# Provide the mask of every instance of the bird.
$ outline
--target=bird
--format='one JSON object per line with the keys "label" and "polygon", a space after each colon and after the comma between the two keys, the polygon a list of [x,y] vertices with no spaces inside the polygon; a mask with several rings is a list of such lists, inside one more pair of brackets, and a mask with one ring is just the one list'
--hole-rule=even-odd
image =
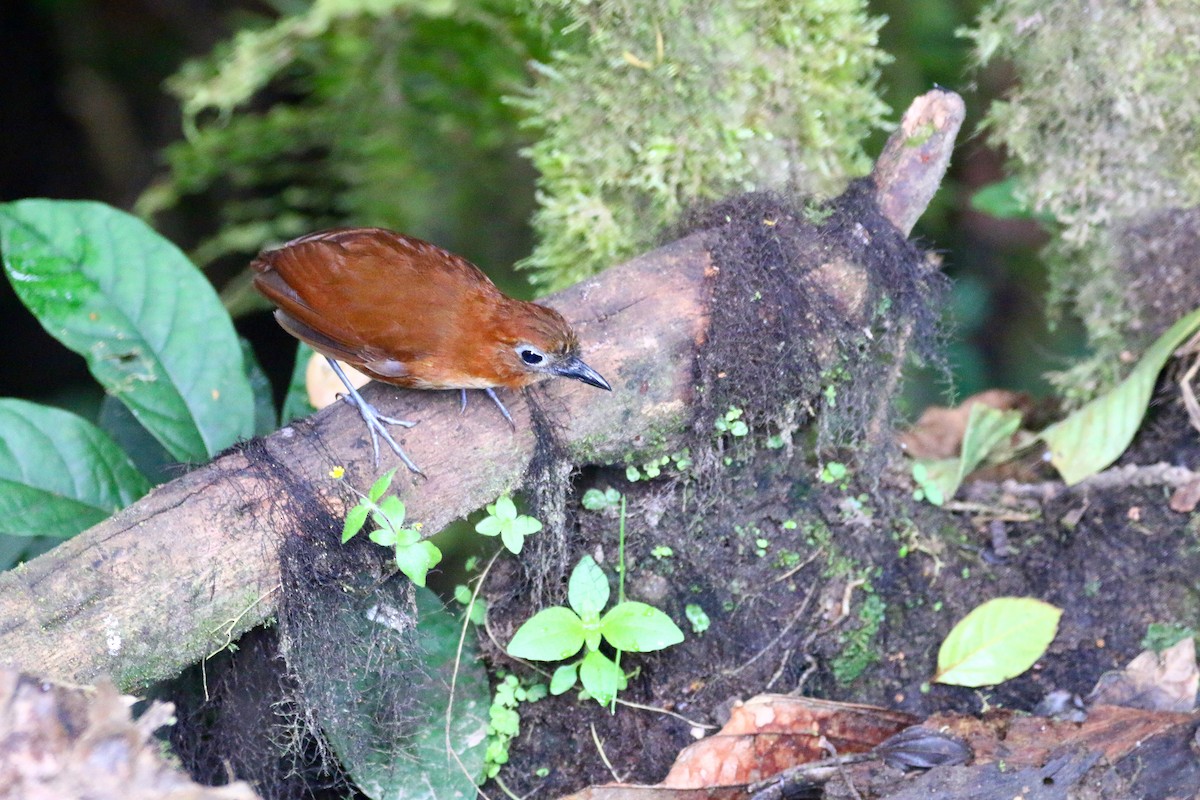
{"label": "bird", "polygon": [[357,408],[370,433],[377,465],[380,435],[412,473],[422,474],[384,425],[411,427],[414,423],[383,416],[352,385],[338,362],[348,364],[376,380],[404,388],[428,390],[461,390],[461,410],[466,410],[467,389],[483,389],[514,428],[513,419],[495,392],[497,388],[519,389],[550,377],[567,377],[610,392],[610,384],[580,358],[581,346],[573,327],[555,309],[505,296],[481,270],[463,258],[426,241],[379,227],[348,227],[313,232],[261,252],[251,263],[254,287],[277,307],[273,315],[281,327],[325,357],[347,390],[346,401]]}

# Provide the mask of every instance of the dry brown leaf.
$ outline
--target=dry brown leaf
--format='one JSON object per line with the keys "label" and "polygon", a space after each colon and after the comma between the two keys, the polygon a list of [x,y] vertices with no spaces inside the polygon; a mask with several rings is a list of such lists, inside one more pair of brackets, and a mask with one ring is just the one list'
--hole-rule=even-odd
{"label": "dry brown leaf", "polygon": [[1013,768],[1042,767],[1053,754],[1076,746],[1101,753],[1113,763],[1140,745],[1143,741],[1161,733],[1176,725],[1194,722],[1199,715],[1100,705],[1090,709],[1087,720],[1081,723],[1022,715],[1007,711],[995,712],[980,718],[951,715],[935,715],[921,724],[959,736],[974,750],[976,765],[1002,761]]}
{"label": "dry brown leaf", "polygon": [[1195,707],[1198,687],[1200,689],[1200,669],[1198,669],[1194,639],[1189,637],[1159,653],[1147,650],[1135,657],[1124,670],[1107,673],[1100,678],[1088,699],[1089,704],[1117,705],[1149,710],[1184,712],[1190,711]]}
{"label": "dry brown leaf", "polygon": [[841,754],[865,752],[917,721],[911,715],[866,705],[848,704],[782,695],[760,695],[733,707],[730,719],[718,733],[687,747],[681,752],[662,786],[677,789],[750,784],[794,766],[827,757],[821,743],[823,737]]}
{"label": "dry brown leaf", "polygon": [[1176,488],[1169,501],[1169,508],[1173,511],[1180,513],[1192,513],[1200,503],[1200,477]]}
{"label": "dry brown leaf", "polygon": [[994,389],[981,392],[966,398],[959,406],[952,408],[933,406],[926,409],[916,423],[907,431],[899,435],[900,444],[912,458],[937,459],[952,458],[958,455],[972,406],[979,403],[1001,411],[1015,409],[1027,413],[1031,406],[1030,397],[1026,394],[1000,389]]}

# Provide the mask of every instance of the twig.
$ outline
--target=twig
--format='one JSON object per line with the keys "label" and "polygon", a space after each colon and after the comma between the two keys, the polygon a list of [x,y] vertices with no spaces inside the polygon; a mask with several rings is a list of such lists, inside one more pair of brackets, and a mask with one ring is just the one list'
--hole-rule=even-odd
{"label": "twig", "polygon": [[605,752],[602,743],[599,738],[594,723],[589,723],[594,744],[600,757],[614,779],[618,783],[623,783],[623,778],[618,775]]}

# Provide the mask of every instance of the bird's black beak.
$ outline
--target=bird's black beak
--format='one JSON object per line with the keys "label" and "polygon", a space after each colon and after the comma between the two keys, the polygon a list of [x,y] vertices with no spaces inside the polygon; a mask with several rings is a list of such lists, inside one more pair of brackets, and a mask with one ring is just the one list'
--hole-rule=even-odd
{"label": "bird's black beak", "polygon": [[560,376],[572,378],[593,386],[611,392],[611,386],[603,377],[576,356],[571,356],[553,368],[553,373]]}

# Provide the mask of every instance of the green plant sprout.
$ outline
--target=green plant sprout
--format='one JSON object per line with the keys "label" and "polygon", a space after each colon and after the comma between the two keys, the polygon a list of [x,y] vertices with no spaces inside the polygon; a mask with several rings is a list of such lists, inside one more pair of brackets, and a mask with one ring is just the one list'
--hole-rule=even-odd
{"label": "green plant sprout", "polygon": [[673,556],[673,550],[670,546],[662,545],[654,547],[651,551],[651,555],[656,559],[661,560]]}
{"label": "green plant sprout", "polygon": [[718,417],[714,424],[714,428],[720,433],[728,433],[735,437],[743,437],[749,434],[749,428],[746,422],[741,418],[743,414],[743,410],[735,406],[731,406],[722,416]]}
{"label": "green plant sprout", "polygon": [[685,606],[685,615],[693,630],[697,634],[702,634],[710,627],[711,621],[709,617],[700,605],[690,603]]}
{"label": "green plant sprout", "polygon": [[502,495],[495,503],[486,505],[488,515],[475,526],[475,530],[482,535],[489,536],[499,535],[505,547],[514,554],[519,554],[522,550],[525,537],[541,530],[544,525],[534,517],[518,514],[515,504],[508,495]]}
{"label": "green plant sprout", "polygon": [[944,505],[945,497],[939,485],[929,474],[928,469],[925,463],[915,461],[912,465],[911,472],[913,480],[917,486],[912,495],[914,500],[918,502],[925,500],[935,506]]}
{"label": "green plant sprout", "polygon": [[524,702],[536,702],[546,696],[547,688],[545,684],[537,683],[523,687],[517,677],[509,674],[498,684],[489,711],[488,742],[484,758],[484,779],[494,778],[508,761],[510,742],[519,735],[520,729],[519,705]]}
{"label": "green plant sprout", "polygon": [[823,466],[818,478],[823,482],[831,484],[840,482],[846,479],[848,471],[844,463],[837,462],[828,462]]}
{"label": "green plant sprout", "polygon": [[650,605],[635,601],[622,601],[601,616],[610,598],[610,589],[607,577],[591,556],[584,556],[572,572],[568,586],[569,607],[557,606],[544,609],[525,622],[515,633],[506,650],[510,656],[539,661],[556,661],[570,658],[586,646],[587,654],[580,660],[558,668],[551,679],[551,694],[561,694],[573,687],[578,679],[587,693],[602,705],[609,705],[627,682],[618,663],[610,659],[599,650],[602,638],[619,652],[653,652],[683,641],[683,633],[666,614]]}
{"label": "green plant sprout", "polygon": [[586,509],[592,511],[601,511],[618,506],[621,498],[621,493],[615,489],[609,487],[602,491],[597,488],[588,489],[581,498],[581,505]]}
{"label": "green plant sprout", "polygon": [[[395,495],[384,496],[389,489],[396,470],[392,469],[378,478],[365,495],[352,488],[360,498],[360,502],[347,513],[342,534],[343,544],[349,541],[363,529],[369,517],[377,528],[368,534],[371,541],[381,546],[393,548],[397,567],[418,586],[425,587],[427,572],[441,561],[442,553],[436,545],[421,538],[420,523],[404,526],[406,511],[404,503]],[[345,470],[336,466],[329,474],[336,479],[342,479]]]}
{"label": "green plant sprout", "polygon": [[472,604],[472,592],[469,586],[462,584],[457,584],[454,589],[454,597],[457,602],[467,608],[469,621],[476,625],[482,625],[486,619],[487,611],[487,603],[485,598],[477,597]]}

